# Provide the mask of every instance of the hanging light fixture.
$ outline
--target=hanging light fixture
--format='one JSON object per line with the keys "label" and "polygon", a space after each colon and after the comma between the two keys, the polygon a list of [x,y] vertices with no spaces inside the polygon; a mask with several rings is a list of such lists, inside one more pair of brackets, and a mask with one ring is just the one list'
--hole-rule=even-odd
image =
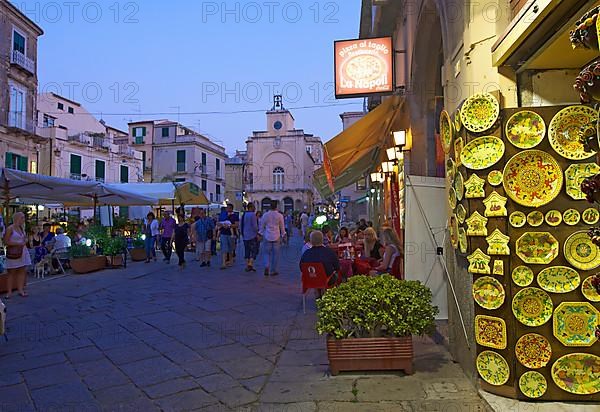
{"label": "hanging light fixture", "polygon": [[406,135],[406,131],[404,130],[399,130],[401,131],[397,131],[393,132],[394,143],[396,147],[400,148],[400,150],[406,145],[407,141]]}

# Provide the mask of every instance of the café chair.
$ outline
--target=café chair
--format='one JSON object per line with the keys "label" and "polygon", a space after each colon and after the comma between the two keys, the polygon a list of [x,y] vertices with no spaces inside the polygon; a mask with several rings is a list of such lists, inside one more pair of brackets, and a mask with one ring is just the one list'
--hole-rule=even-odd
{"label": "caf\u00e9 chair", "polygon": [[330,279],[327,275],[323,264],[319,263],[301,263],[302,283],[303,311],[306,315],[306,293],[311,289],[328,289],[333,287],[329,285]]}

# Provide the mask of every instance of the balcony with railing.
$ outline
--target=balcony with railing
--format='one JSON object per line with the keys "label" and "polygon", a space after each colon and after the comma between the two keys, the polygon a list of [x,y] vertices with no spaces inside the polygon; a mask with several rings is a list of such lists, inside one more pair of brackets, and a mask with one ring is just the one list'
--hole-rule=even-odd
{"label": "balcony with railing", "polygon": [[97,148],[95,149],[108,150],[110,147],[110,140],[104,137],[100,136],[91,136],[91,141],[92,147]]}
{"label": "balcony with railing", "polygon": [[70,173],[70,179],[75,180],[82,180],[82,175],[79,173]]}
{"label": "balcony with railing", "polygon": [[118,146],[118,154],[122,156],[133,158],[135,158],[135,150],[125,144]]}
{"label": "balcony with railing", "polygon": [[36,130],[36,126],[35,122],[31,119],[27,118],[26,113],[21,111],[8,111],[8,117],[6,126],[16,132],[25,133],[25,134],[34,135]]}
{"label": "balcony with railing", "polygon": [[68,141],[71,143],[87,146],[91,145],[91,137],[88,135],[84,133],[68,136]]}
{"label": "balcony with railing", "polygon": [[35,61],[25,56],[24,54],[17,50],[13,50],[11,54],[11,64],[16,65],[20,67],[30,73],[35,75]]}

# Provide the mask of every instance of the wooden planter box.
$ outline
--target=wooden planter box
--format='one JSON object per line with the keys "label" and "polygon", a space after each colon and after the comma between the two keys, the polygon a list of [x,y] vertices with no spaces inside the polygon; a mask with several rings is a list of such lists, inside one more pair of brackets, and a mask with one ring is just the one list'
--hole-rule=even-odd
{"label": "wooden planter box", "polygon": [[370,371],[393,370],[402,370],[409,375],[413,373],[413,350],[412,337],[403,337],[399,338],[369,338],[343,339],[339,340],[328,338],[327,343],[327,349],[330,368],[332,375],[336,375],[342,371]]}
{"label": "wooden planter box", "polygon": [[137,262],[146,260],[146,253],[144,248],[134,248],[129,250],[129,252],[131,256],[132,261],[136,261]]}
{"label": "wooden planter box", "polygon": [[106,256],[99,255],[101,256],[94,256],[79,258],[75,258],[71,259],[70,264],[72,269],[74,273],[83,274],[89,273],[101,270],[105,268],[107,261]]}
{"label": "wooden planter box", "polygon": [[118,268],[123,266],[123,255],[118,255],[114,256],[106,256],[106,264],[110,267],[114,268]]}

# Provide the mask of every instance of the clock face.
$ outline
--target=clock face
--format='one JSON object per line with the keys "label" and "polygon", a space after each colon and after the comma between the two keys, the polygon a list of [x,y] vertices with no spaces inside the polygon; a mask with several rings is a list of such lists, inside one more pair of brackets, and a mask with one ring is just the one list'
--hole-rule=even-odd
{"label": "clock face", "polygon": [[274,128],[277,130],[280,130],[283,126],[282,122],[278,121],[277,120],[274,124]]}

